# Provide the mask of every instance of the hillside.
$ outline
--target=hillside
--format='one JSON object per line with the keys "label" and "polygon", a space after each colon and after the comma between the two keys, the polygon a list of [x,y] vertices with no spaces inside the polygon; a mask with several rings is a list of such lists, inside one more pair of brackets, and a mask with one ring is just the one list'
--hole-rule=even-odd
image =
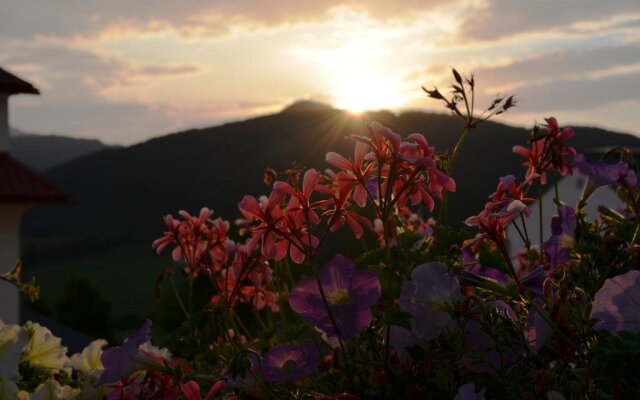
{"label": "hillside", "polygon": [[24,164],[35,171],[41,172],[62,164],[68,161],[102,150],[112,147],[104,144],[98,140],[72,138],[58,135],[40,135],[24,133],[13,129],[13,134],[10,139],[10,149],[12,157]]}
{"label": "hillside", "polygon": [[[79,203],[73,207],[39,207],[29,212],[24,221],[25,245],[22,250],[26,257],[62,258],[70,254],[89,254],[126,243],[148,247],[163,229],[162,216],[183,209],[194,212],[205,206],[214,209],[217,215],[233,221],[238,215],[235,204],[246,194],[260,195],[267,192],[261,181],[263,169],[268,166],[282,172],[294,162],[308,167],[325,168],[324,155],[329,149],[351,156],[352,142],[346,139],[350,134],[364,134],[366,123],[376,120],[404,135],[421,131],[437,149],[452,148],[460,132],[459,121],[447,115],[412,112],[397,115],[387,112],[368,113],[360,119],[349,117],[342,111],[313,103],[297,103],[279,113],[205,129],[186,131],[157,138],[131,147],[106,150],[68,162],[48,172],[47,177],[68,192]],[[485,123],[472,133],[460,156],[455,175],[459,194],[450,197],[451,222],[461,222],[470,214],[481,209],[487,196],[495,187],[498,177],[511,173],[522,176],[521,160],[511,152],[512,145],[524,143],[528,134],[527,130],[496,123]],[[571,144],[579,150],[613,145],[640,147],[640,140],[630,135],[619,134],[593,128],[576,128],[576,135]]]}

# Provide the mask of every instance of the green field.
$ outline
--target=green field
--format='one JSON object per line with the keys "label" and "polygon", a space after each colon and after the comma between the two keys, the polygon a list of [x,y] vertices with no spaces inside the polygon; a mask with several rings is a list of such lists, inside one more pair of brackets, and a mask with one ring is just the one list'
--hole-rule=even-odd
{"label": "green field", "polygon": [[156,279],[162,270],[175,265],[167,255],[156,255],[151,248],[128,246],[121,246],[109,251],[55,262],[50,262],[34,265],[24,265],[23,280],[29,280],[34,275],[40,287],[42,300],[52,306],[62,293],[65,282],[74,276],[86,277],[92,281],[106,299],[111,302],[116,315],[129,314],[135,314],[141,317],[149,316],[156,308],[155,289]]}

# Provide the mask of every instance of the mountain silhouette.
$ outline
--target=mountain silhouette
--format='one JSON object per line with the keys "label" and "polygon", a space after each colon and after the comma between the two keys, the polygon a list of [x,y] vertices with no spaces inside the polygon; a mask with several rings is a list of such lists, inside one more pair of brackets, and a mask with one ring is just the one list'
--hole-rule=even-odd
{"label": "mountain silhouette", "polygon": [[[74,207],[36,207],[27,214],[23,222],[24,256],[36,254],[39,249],[50,249],[61,243],[67,243],[69,252],[78,253],[95,251],[120,244],[147,246],[163,231],[162,216],[183,209],[196,214],[201,207],[209,207],[215,211],[214,215],[232,221],[238,217],[237,204],[245,194],[259,195],[270,193],[262,182],[262,174],[266,166],[280,172],[294,165],[323,169],[327,168],[324,158],[327,151],[336,151],[348,157],[353,157],[353,143],[348,137],[354,134],[365,135],[368,122],[377,121],[404,136],[414,132],[423,133],[431,145],[440,151],[447,149],[451,151],[461,132],[461,122],[452,116],[420,112],[406,112],[398,115],[385,111],[365,113],[358,117],[322,104],[307,101],[295,103],[279,113],[203,129],[195,129],[156,138],[130,147],[108,149],[72,160],[48,171],[46,177],[64,190],[78,203]],[[481,210],[488,196],[494,189],[500,176],[511,174],[521,178],[525,173],[520,164],[524,161],[512,152],[513,145],[525,143],[529,135],[528,130],[488,121],[473,131],[459,156],[454,175],[458,192],[450,196],[450,223],[461,223],[470,215]],[[640,139],[630,135],[615,133],[596,128],[574,127],[576,134],[570,143],[580,152],[610,146],[640,147]],[[55,257],[65,257],[61,249]]]}
{"label": "mountain silhouette", "polygon": [[107,146],[98,140],[92,139],[80,139],[57,135],[40,135],[25,133],[12,128],[12,135],[10,138],[10,148],[11,156],[33,170],[39,172],[47,170],[71,160],[105,149],[118,146]]}

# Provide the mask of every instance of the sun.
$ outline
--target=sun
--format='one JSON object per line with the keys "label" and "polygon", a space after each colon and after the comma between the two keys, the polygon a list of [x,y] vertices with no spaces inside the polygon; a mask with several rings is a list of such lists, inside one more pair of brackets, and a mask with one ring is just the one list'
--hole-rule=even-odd
{"label": "sun", "polygon": [[402,99],[400,87],[395,80],[391,77],[376,73],[365,68],[352,69],[348,68],[342,71],[336,71],[334,75],[332,95],[335,100],[335,106],[339,108],[344,109],[353,114],[359,114],[365,111],[385,109],[394,109],[402,105]]}

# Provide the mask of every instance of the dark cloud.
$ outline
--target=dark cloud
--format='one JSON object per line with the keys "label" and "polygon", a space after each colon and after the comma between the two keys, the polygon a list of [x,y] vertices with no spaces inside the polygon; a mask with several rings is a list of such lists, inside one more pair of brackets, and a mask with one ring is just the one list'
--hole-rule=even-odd
{"label": "dark cloud", "polygon": [[610,71],[635,65],[640,67],[640,42],[607,47],[590,47],[582,49],[560,51],[534,56],[496,67],[489,67],[476,70],[476,76],[484,86],[511,86],[515,83],[521,82],[552,81],[581,78],[586,76],[605,75]]}
{"label": "dark cloud", "polygon": [[[107,142],[116,143],[130,143],[179,128],[169,106],[162,104],[144,104],[127,100],[120,101],[102,97],[100,93],[111,88],[144,83],[150,76],[192,73],[199,67],[184,65],[160,65],[141,68],[118,58],[104,56],[81,50],[51,46],[14,47],[9,55],[0,55],[0,63],[40,88],[42,95],[38,98],[16,98],[11,102],[17,104],[11,107],[11,120],[27,131],[44,132],[54,131],[80,137],[98,137]],[[27,68],[27,73],[21,73],[21,68]]]}
{"label": "dark cloud", "polygon": [[177,29],[186,34],[202,33],[212,35],[225,33],[234,25],[240,23],[256,24],[269,26],[303,21],[316,20],[326,17],[329,10],[338,6],[349,6],[361,9],[380,19],[392,19],[422,10],[428,10],[440,4],[446,4],[446,0],[410,0],[397,3],[383,0],[318,1],[312,0],[287,1],[253,0],[216,1],[204,0],[177,1],[173,0],[113,0],[109,1],[97,0],[59,0],[46,2],[16,1],[9,6],[5,6],[0,14],[0,37],[26,39],[40,36],[59,37],[83,37],[97,35],[109,29],[132,29],[143,32],[168,27]]}
{"label": "dark cloud", "polygon": [[[462,40],[474,40],[491,41],[514,35],[535,32],[547,32],[553,30],[571,30],[573,24],[586,21],[602,21],[615,16],[621,16],[631,13],[640,13],[640,3],[636,0],[618,0],[612,1],[600,0],[487,0],[485,6],[469,14],[461,26],[460,36]],[[629,21],[622,20],[619,27],[629,26]]]}
{"label": "dark cloud", "polygon": [[569,110],[580,111],[599,108],[619,102],[632,101],[637,101],[640,90],[640,72],[628,73],[608,76],[596,79],[583,78],[559,80],[542,84],[536,84],[519,88],[516,95],[520,99],[519,109],[525,112],[548,112]]}

